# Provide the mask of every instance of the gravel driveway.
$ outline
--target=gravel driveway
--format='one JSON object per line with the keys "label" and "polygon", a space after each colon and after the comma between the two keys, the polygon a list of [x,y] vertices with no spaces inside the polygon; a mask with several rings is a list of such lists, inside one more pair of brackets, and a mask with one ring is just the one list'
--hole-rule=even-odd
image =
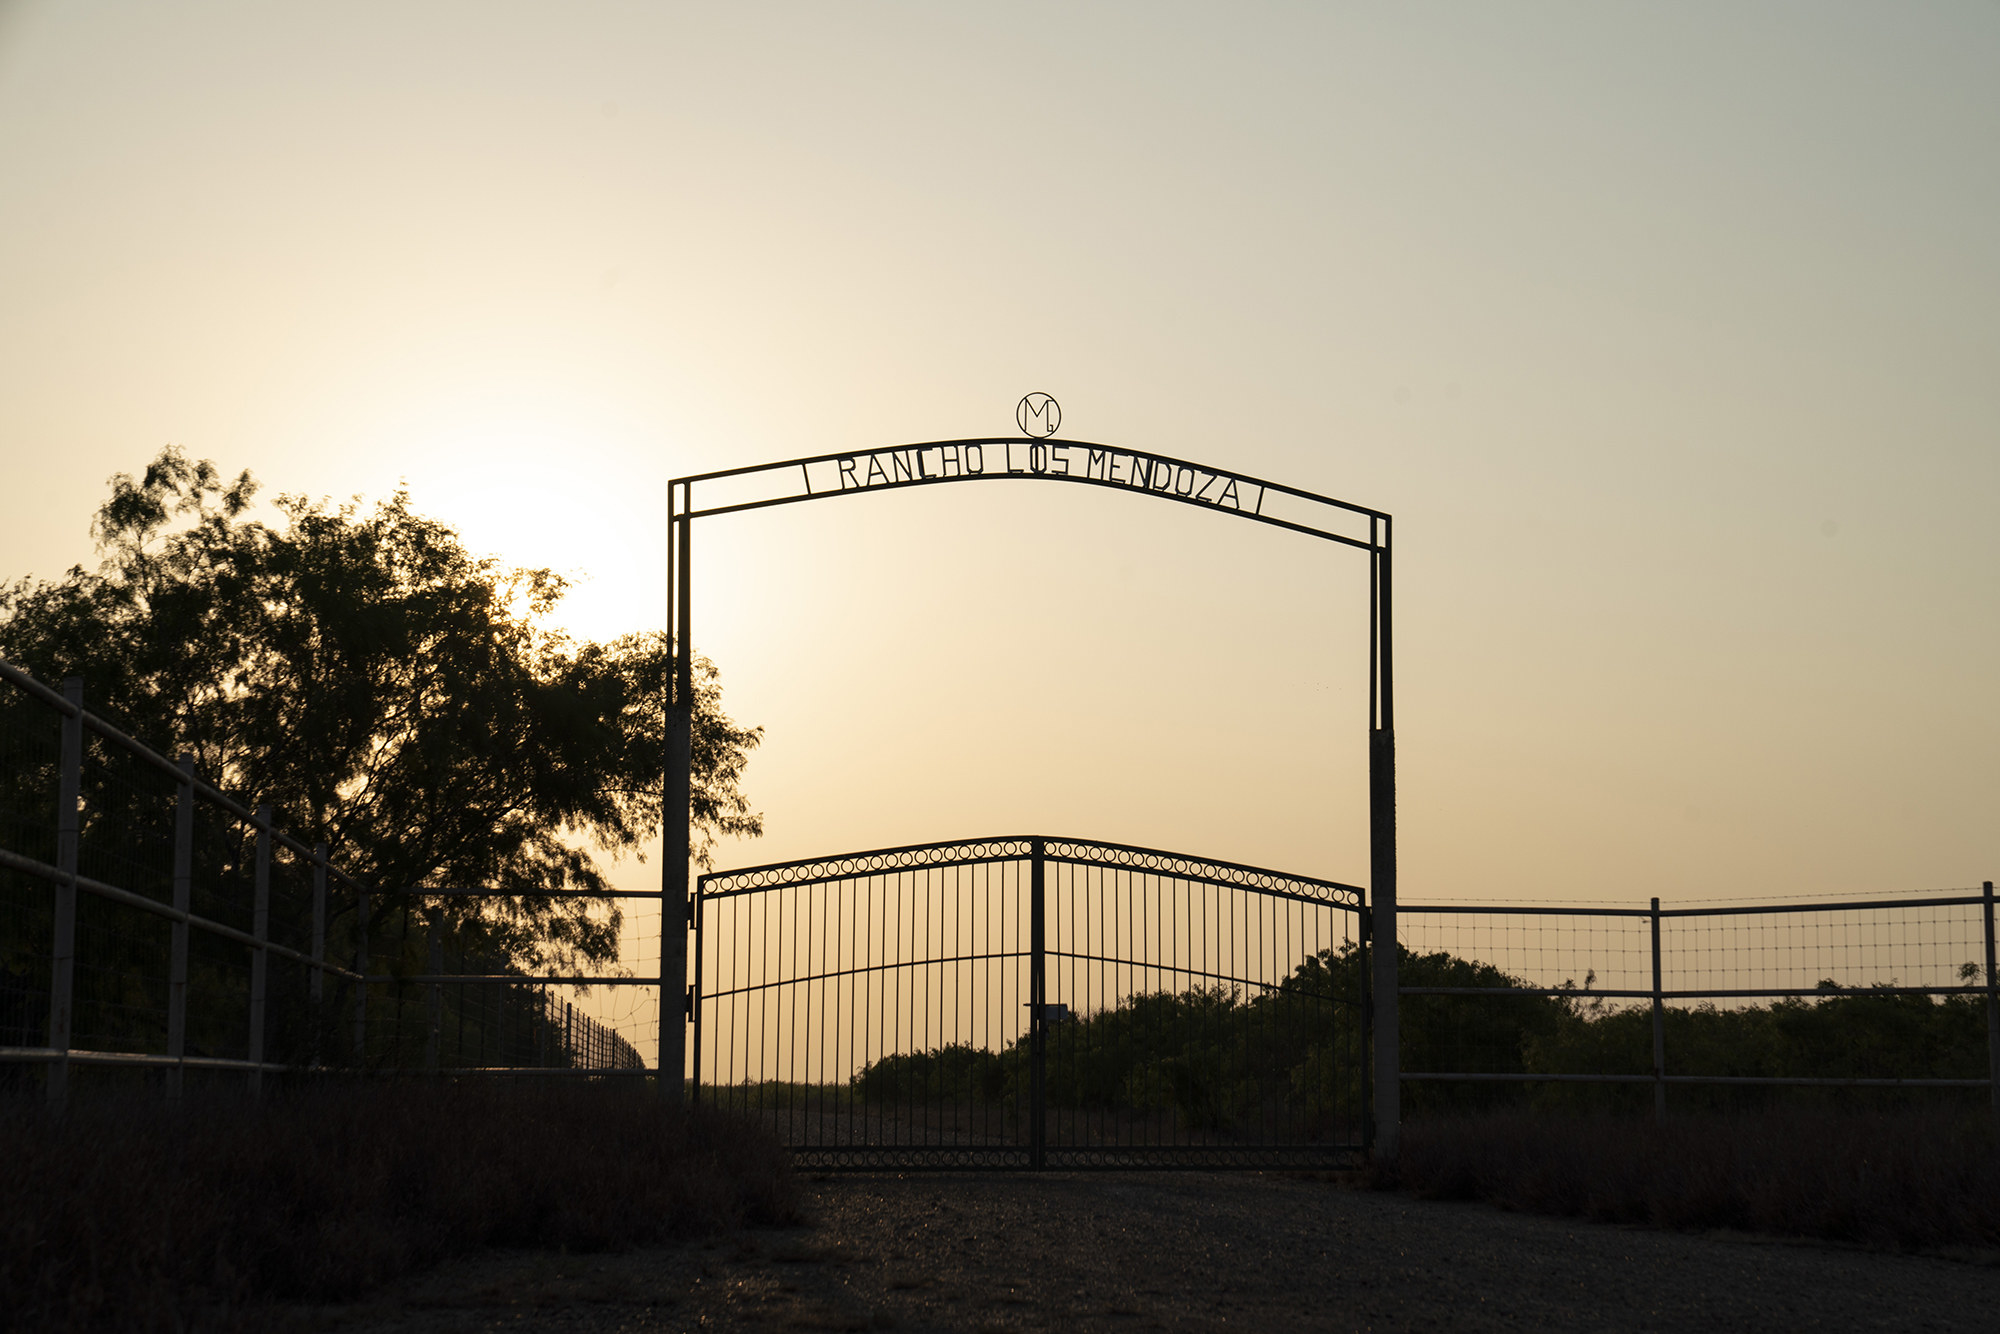
{"label": "gravel driveway", "polygon": [[1279,1175],[1162,1173],[835,1176],[803,1182],[811,1221],[804,1227],[747,1231],[701,1245],[607,1256],[489,1255],[457,1263],[360,1307],[300,1313],[311,1326],[375,1334],[514,1329],[599,1331],[819,1329],[993,1330],[1081,1328],[1115,1330],[1992,1330],[2000,1327],[2000,1269],[1993,1256],[1903,1256],[1731,1236],[1681,1234],[1509,1214],[1484,1205],[1427,1202]]}

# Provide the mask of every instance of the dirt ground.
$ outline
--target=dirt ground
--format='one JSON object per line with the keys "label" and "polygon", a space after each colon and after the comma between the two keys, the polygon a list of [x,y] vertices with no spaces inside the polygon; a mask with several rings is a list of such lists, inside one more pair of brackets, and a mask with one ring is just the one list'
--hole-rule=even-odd
{"label": "dirt ground", "polygon": [[1741,1236],[1684,1234],[1509,1214],[1484,1205],[1427,1202],[1279,1174],[878,1174],[806,1180],[810,1222],[798,1228],[753,1230],[682,1248],[603,1256],[494,1254],[461,1261],[355,1307],[298,1312],[307,1327],[359,1334],[415,1334],[499,1330],[1294,1330],[1990,1330],[2000,1327],[2000,1257],[1894,1255]]}

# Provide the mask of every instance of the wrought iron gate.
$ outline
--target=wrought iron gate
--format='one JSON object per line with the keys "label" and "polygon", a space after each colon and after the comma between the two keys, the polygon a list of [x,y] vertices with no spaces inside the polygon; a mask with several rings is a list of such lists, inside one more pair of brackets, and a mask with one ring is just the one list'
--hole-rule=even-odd
{"label": "wrought iron gate", "polygon": [[702,875],[695,897],[694,1097],[765,1118],[805,1164],[822,1167],[951,1167],[1328,1166],[1348,1161],[1367,1147],[1367,967],[1362,892],[1352,886],[1167,852],[1078,840],[1020,836],[897,848]]}

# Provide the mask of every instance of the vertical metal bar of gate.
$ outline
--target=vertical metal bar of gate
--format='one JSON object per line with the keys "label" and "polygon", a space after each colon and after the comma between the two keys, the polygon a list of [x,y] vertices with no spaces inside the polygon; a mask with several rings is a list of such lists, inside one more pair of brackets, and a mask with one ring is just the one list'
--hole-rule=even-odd
{"label": "vertical metal bar of gate", "polygon": [[62,719],[57,820],[57,867],[63,878],[57,881],[54,903],[54,923],[48,1045],[56,1051],[47,1076],[46,1094],[49,1105],[59,1108],[66,1100],[73,1013],[77,892],[76,879],[79,867],[81,773],[83,740],[83,679],[77,675],[64,680],[63,694],[69,708]]}
{"label": "vertical metal bar of gate", "polygon": [[1046,1165],[1046,1025],[1045,851],[1044,840],[1035,837],[1030,844],[1031,863],[1030,980],[1031,1089],[1030,1102],[1030,1167],[1039,1170]]}

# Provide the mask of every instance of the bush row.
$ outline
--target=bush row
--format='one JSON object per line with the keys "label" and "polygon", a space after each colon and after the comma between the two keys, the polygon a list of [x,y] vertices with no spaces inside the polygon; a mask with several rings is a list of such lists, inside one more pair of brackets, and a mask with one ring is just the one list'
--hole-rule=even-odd
{"label": "bush row", "polygon": [[58,1120],[32,1104],[0,1108],[0,1325],[22,1328],[187,1329],[254,1325],[257,1306],[276,1300],[339,1301],[446,1256],[482,1246],[617,1249],[725,1228],[743,1221],[788,1221],[798,1208],[785,1152],[767,1132],[709,1110],[678,1111],[636,1088],[381,1084],[298,1089],[257,1101],[219,1097],[166,1108],[155,1098],[109,1098],[75,1104]]}

